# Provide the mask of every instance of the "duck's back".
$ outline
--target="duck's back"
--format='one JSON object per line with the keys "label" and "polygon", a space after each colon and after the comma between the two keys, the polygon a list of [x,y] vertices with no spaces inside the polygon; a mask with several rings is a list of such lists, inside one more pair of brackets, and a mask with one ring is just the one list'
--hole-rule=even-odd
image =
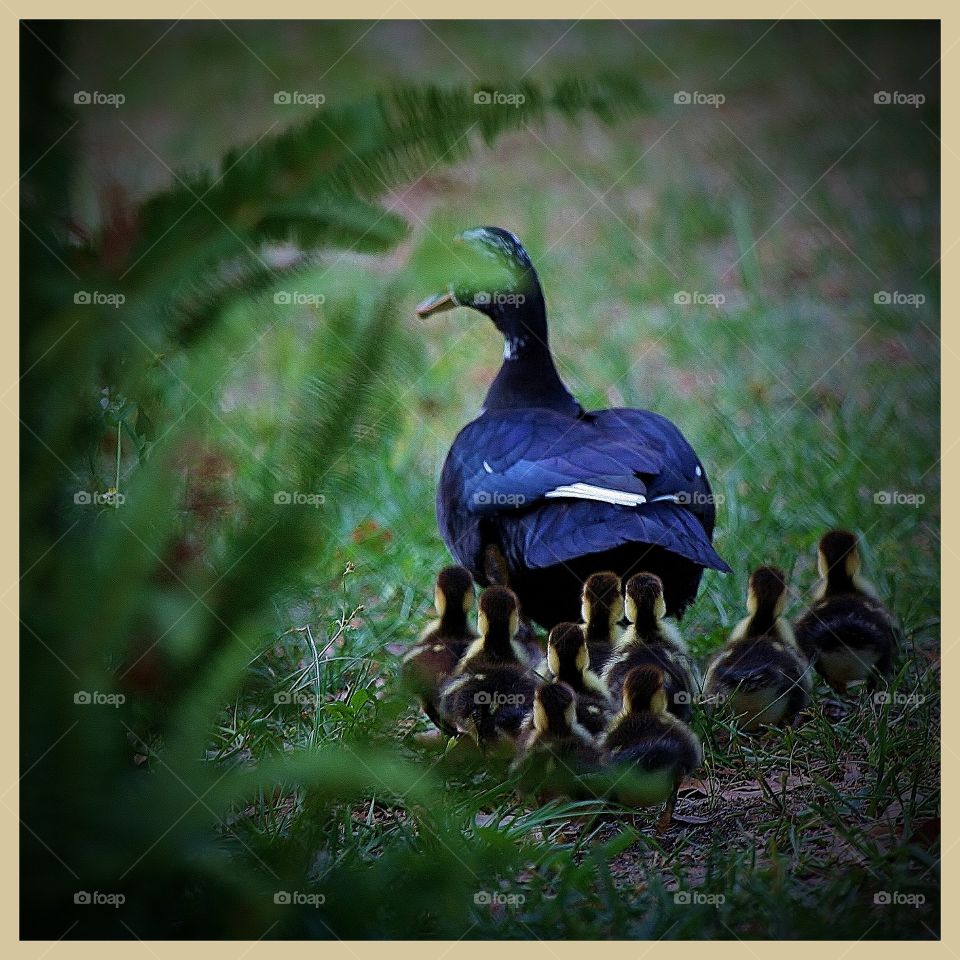
{"label": "duck's back", "polygon": [[619,703],[625,678],[632,669],[646,665],[658,667],[664,674],[668,708],[673,715],[683,720],[688,720],[692,712],[691,705],[695,697],[694,680],[684,654],[667,641],[654,640],[646,643],[633,645],[613,655],[606,668],[603,677],[614,701]]}
{"label": "duck's back", "polygon": [[820,651],[833,651],[845,646],[855,650],[865,650],[877,648],[878,644],[894,646],[896,642],[896,631],[891,618],[883,605],[878,600],[859,594],[846,594],[838,596],[825,598],[814,605],[796,624],[797,641],[809,657]]}

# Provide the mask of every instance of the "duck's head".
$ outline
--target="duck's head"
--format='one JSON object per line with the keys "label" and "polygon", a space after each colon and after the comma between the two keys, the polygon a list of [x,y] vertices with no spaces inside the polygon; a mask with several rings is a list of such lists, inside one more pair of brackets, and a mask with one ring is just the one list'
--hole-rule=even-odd
{"label": "duck's head", "polygon": [[625,592],[625,604],[627,620],[635,624],[645,624],[661,620],[667,614],[662,582],[659,577],[651,573],[642,572],[634,575],[627,582]]}
{"label": "duck's head", "polygon": [[427,298],[417,306],[416,313],[422,318],[460,306],[477,310],[491,319],[506,339],[508,348],[522,349],[531,337],[546,341],[545,307],[539,280],[528,255],[517,237],[512,233],[499,227],[483,226],[464,231],[455,238],[451,259],[453,276],[446,290]]}
{"label": "duck's head", "polygon": [[560,623],[553,628],[549,634],[547,655],[549,669],[555,677],[566,676],[571,673],[582,675],[589,667],[589,652],[584,632],[578,624],[570,623]]}
{"label": "duck's head", "polygon": [[785,573],[777,567],[764,566],[756,569],[750,576],[747,595],[747,608],[750,615],[756,617],[763,614],[765,619],[774,620],[783,614],[787,600],[787,583]]}
{"label": "duck's head", "polygon": [[831,584],[842,581],[853,583],[860,573],[861,565],[857,536],[847,530],[831,530],[822,537],[818,546],[818,570],[822,578]]}
{"label": "duck's head", "polygon": [[592,575],[586,580],[583,587],[581,612],[583,620],[588,624],[600,619],[611,628],[623,618],[624,606],[621,594],[621,579],[613,572],[600,572]]}
{"label": "duck's head", "polygon": [[478,630],[485,648],[493,652],[507,653],[511,648],[511,643],[519,630],[519,610],[516,595],[507,588],[497,585],[488,587],[481,593],[478,606]]}
{"label": "duck's head", "polygon": [[451,615],[466,615],[472,607],[474,599],[473,578],[469,571],[459,566],[451,566],[443,569],[438,575],[435,588],[435,607],[441,620]]}
{"label": "duck's head", "polygon": [[625,713],[650,711],[655,714],[663,714],[667,708],[667,696],[664,673],[657,667],[649,665],[632,668],[625,677],[622,690],[623,709]]}
{"label": "duck's head", "polygon": [[576,694],[566,683],[555,682],[540,686],[534,693],[533,722],[535,728],[541,735],[547,732],[558,734],[570,733],[576,721]]}

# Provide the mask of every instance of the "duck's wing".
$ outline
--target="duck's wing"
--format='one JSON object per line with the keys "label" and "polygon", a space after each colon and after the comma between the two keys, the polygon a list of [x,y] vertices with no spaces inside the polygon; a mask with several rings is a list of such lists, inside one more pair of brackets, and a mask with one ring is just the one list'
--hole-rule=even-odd
{"label": "duck's wing", "polygon": [[446,541],[457,557],[470,556],[479,548],[481,523],[496,517],[506,553],[522,560],[527,567],[542,567],[635,542],[659,546],[704,566],[730,570],[709,543],[716,509],[703,466],[679,430],[663,417],[644,411],[628,409],[603,410],[574,419],[542,408],[511,411],[490,411],[463,429],[449,452],[438,494],[438,512]]}

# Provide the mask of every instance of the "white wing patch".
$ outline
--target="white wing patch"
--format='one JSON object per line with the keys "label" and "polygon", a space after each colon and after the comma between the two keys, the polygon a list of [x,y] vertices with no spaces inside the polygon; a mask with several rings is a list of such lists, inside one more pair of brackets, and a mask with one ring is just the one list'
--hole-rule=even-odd
{"label": "white wing patch", "polygon": [[647,502],[646,497],[640,494],[635,494],[580,482],[559,486],[543,495],[547,498],[566,498],[590,500],[623,506],[639,506]]}

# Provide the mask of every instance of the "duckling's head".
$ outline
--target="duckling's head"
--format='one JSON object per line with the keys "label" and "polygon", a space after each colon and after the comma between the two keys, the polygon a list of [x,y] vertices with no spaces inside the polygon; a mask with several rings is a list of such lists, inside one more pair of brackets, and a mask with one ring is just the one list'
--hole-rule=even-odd
{"label": "duckling's head", "polygon": [[611,628],[623,618],[623,604],[620,578],[613,572],[600,572],[592,575],[586,580],[583,587],[581,612],[583,620],[588,624],[598,621]]}
{"label": "duckling's head", "polygon": [[534,698],[533,717],[534,728],[542,735],[547,732],[563,734],[569,733],[576,721],[576,697],[574,691],[566,683],[555,682],[540,686],[535,692]]}
{"label": "duckling's head", "polygon": [[455,247],[451,251],[457,276],[444,292],[428,298],[419,304],[415,311],[422,318],[459,306],[472,308],[488,316],[510,343],[518,338],[540,335],[545,342],[546,327],[544,299],[538,278],[528,255],[519,240],[513,233],[499,227],[483,226],[464,231],[455,238]]}
{"label": "duckling's head", "polygon": [[764,566],[755,570],[750,577],[747,596],[747,609],[752,618],[762,615],[772,621],[784,614],[787,598],[787,583],[785,574],[778,567]]}
{"label": "duckling's head", "polygon": [[650,665],[644,665],[631,669],[626,675],[622,689],[623,709],[625,713],[650,711],[655,714],[663,714],[667,708],[667,696],[664,673],[657,667]]}
{"label": "duckling's head", "polygon": [[626,599],[625,603],[627,619],[632,623],[640,625],[648,625],[662,619],[667,614],[662,582],[658,576],[650,573],[637,573],[629,579],[626,586]]}
{"label": "duckling's head", "polygon": [[478,606],[478,629],[485,647],[494,650],[506,652],[510,649],[511,642],[518,632],[519,626],[519,609],[516,595],[506,587],[498,586],[489,586],[481,593]]}
{"label": "duckling's head", "polygon": [[584,633],[579,624],[569,623],[560,623],[551,630],[548,640],[547,658],[550,671],[556,677],[566,676],[571,673],[582,675],[589,667],[589,651]]}
{"label": "duckling's head", "polygon": [[861,565],[857,536],[847,530],[830,530],[821,539],[818,546],[818,570],[821,576],[829,585],[852,584],[860,573]]}
{"label": "duckling's head", "polygon": [[449,566],[440,571],[437,577],[435,592],[435,605],[438,614],[442,620],[452,614],[458,616],[468,614],[474,602],[473,579],[469,571],[459,566]]}

